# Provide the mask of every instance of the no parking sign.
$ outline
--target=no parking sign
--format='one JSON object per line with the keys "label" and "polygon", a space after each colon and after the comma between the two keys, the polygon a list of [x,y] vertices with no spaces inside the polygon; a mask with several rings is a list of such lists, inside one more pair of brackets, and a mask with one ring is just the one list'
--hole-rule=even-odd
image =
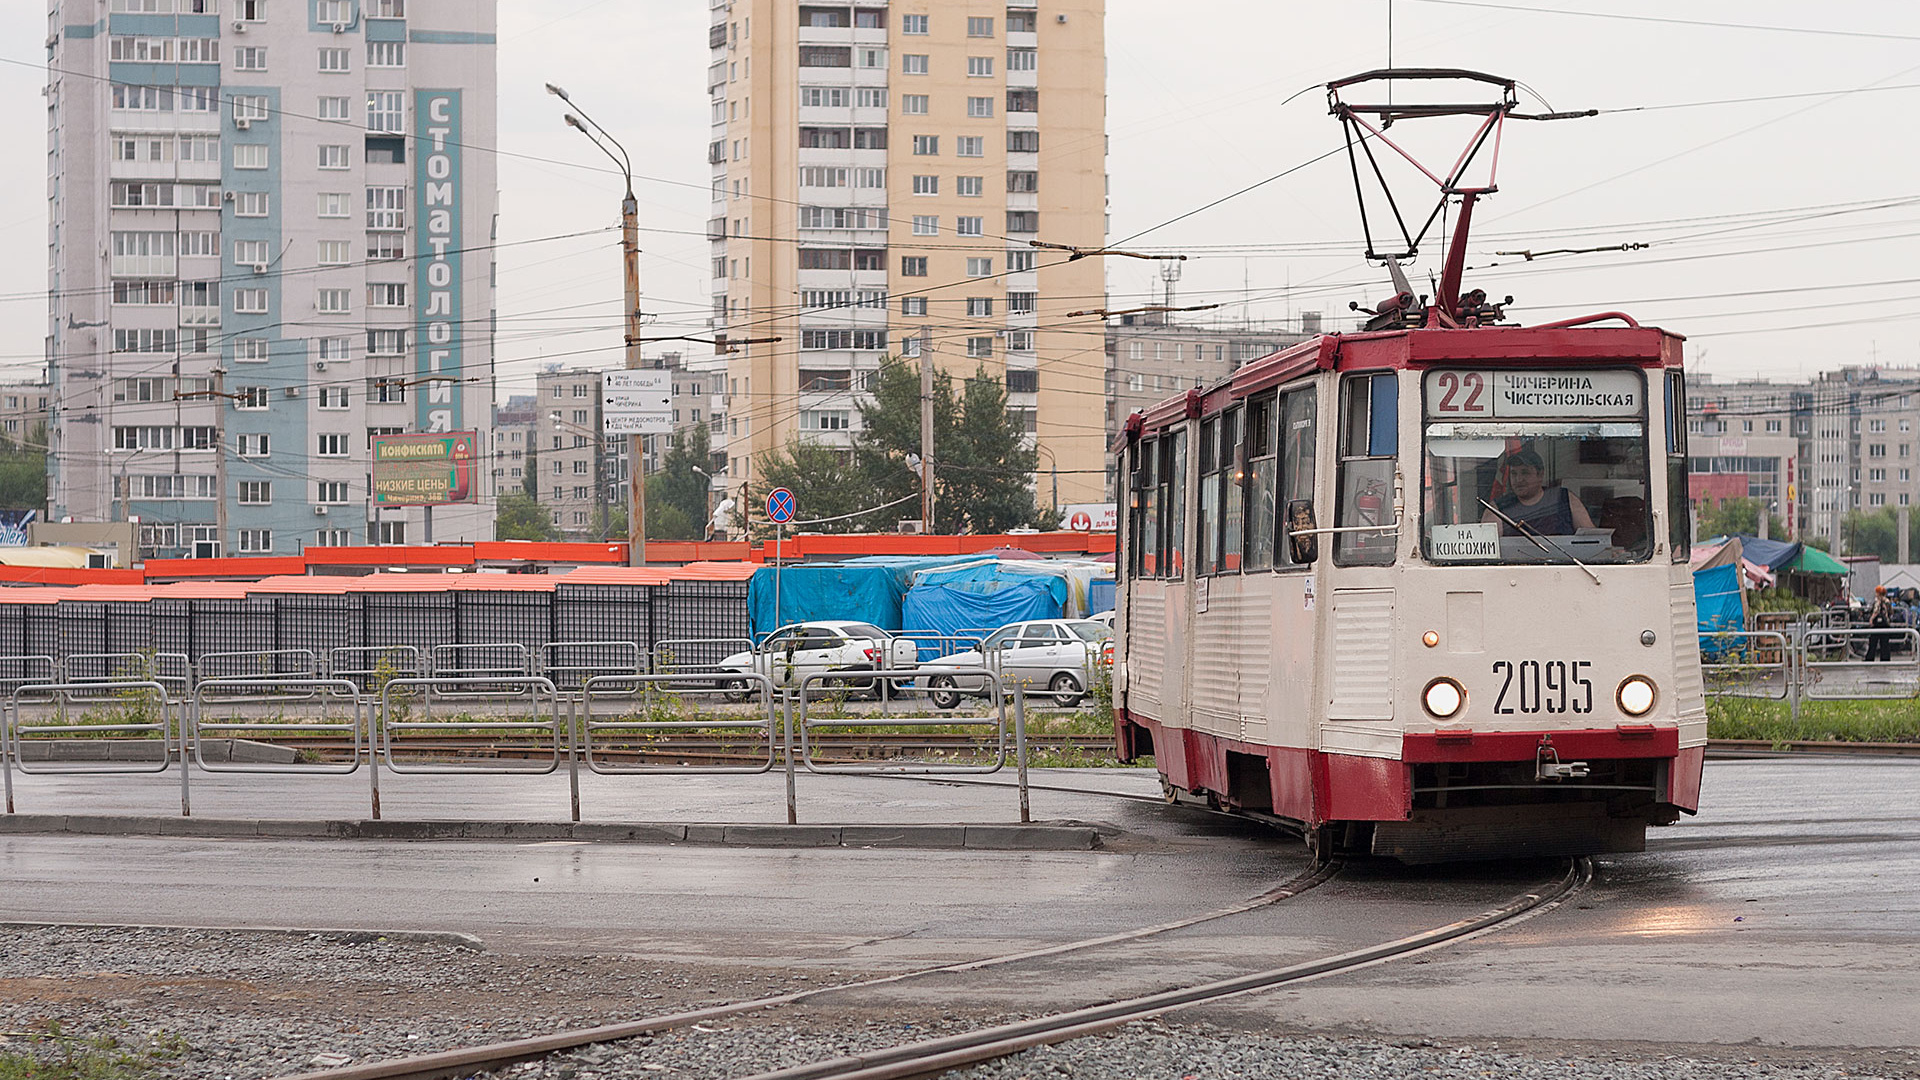
{"label": "no parking sign", "polygon": [[777,524],[785,524],[792,520],[796,511],[796,501],[792,491],[783,487],[774,489],[769,494],[767,500],[767,515],[769,520]]}

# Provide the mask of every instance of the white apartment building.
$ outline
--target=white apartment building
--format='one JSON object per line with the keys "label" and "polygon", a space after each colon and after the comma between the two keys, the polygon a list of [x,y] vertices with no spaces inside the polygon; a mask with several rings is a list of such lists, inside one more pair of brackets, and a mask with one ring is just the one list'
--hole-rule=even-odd
{"label": "white apartment building", "polygon": [[82,522],[139,518],[145,556],[297,554],[304,546],[491,539],[495,492],[491,469],[475,469],[480,499],[472,504],[376,510],[370,505],[370,443],[374,435],[485,429],[493,403],[492,250],[496,211],[496,37],[494,0],[49,0],[49,377],[53,388],[49,510]]}

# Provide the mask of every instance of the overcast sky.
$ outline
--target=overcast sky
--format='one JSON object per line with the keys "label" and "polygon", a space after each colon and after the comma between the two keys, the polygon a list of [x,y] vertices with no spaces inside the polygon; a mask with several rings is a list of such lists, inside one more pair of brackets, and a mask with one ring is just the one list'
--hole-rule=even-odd
{"label": "overcast sky", "polygon": [[[1573,14],[1567,0],[1392,0],[1393,64],[1477,69],[1521,80],[1523,109],[1604,110],[1597,118],[1509,125],[1500,151],[1499,189],[1478,212],[1467,284],[1517,298],[1511,313],[1527,323],[1616,308],[1689,337],[1689,367],[1723,378],[1757,375],[1791,379],[1847,364],[1920,366],[1920,178],[1912,136],[1920,86],[1920,4],[1841,0],[1813,7],[1774,0],[1612,1],[1602,17]],[[1132,249],[1185,252],[1179,303],[1221,302],[1230,317],[1278,318],[1314,310],[1345,316],[1348,300],[1377,300],[1389,292],[1384,271],[1368,266],[1343,151],[1162,229],[1152,227],[1342,146],[1320,83],[1388,63],[1389,0],[1301,3],[1290,0],[1109,0],[1107,32],[1112,232]],[[707,5],[697,0],[500,0],[501,253],[498,297],[500,394],[525,391],[542,362],[617,367],[620,358],[618,233],[551,238],[617,226],[620,186],[602,155],[560,120],[564,107],[541,88],[556,81],[628,146],[635,163],[642,221],[644,309],[660,314],[653,333],[703,332],[707,309]],[[11,0],[0,7],[0,89],[16,106],[0,119],[18,152],[0,159],[0,189],[17,193],[0,211],[0,375],[23,378],[39,370],[45,329],[44,2]],[[1143,302],[1161,286],[1152,263],[1109,259],[1113,307]],[[1449,165],[1465,132],[1406,123],[1393,131]],[[1403,207],[1431,208],[1432,185],[1406,170],[1393,174]],[[1437,273],[1443,244],[1429,239],[1411,277]],[[1626,246],[1645,249],[1537,257],[1496,253]]]}

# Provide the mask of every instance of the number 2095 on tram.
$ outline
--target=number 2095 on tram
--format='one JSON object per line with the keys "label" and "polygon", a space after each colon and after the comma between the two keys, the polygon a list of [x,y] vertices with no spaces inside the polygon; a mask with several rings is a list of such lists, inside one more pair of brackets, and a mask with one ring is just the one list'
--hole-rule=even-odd
{"label": "number 2095 on tram", "polygon": [[1647,824],[1666,824],[1697,808],[1706,726],[1691,578],[1681,338],[1612,315],[1539,327],[1416,328],[1318,337],[1240,368],[1225,383],[1166,401],[1130,419],[1118,448],[1125,506],[1114,676],[1116,726],[1123,760],[1152,755],[1169,796],[1297,827],[1317,850],[1372,853],[1414,861],[1641,850]]}

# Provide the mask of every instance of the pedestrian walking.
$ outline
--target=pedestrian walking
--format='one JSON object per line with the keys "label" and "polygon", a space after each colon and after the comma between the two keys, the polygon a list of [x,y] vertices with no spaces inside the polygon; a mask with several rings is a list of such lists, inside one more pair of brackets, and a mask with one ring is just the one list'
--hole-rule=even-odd
{"label": "pedestrian walking", "polygon": [[1890,661],[1892,640],[1892,606],[1885,586],[1876,586],[1875,598],[1868,612],[1869,640],[1866,660],[1871,661]]}

